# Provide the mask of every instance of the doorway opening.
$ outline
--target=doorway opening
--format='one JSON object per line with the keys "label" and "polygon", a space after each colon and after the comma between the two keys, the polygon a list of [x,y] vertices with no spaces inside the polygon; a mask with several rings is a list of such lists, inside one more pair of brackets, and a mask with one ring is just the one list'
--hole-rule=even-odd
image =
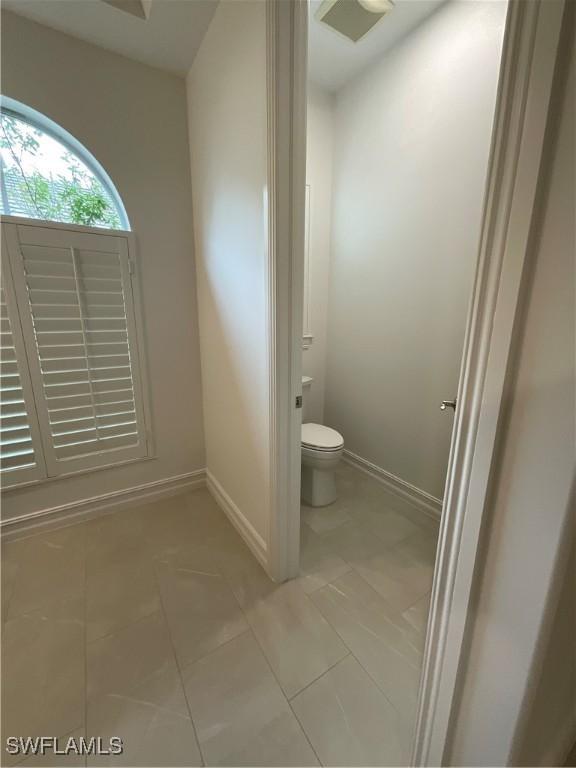
{"label": "doorway opening", "polygon": [[[353,21],[341,18],[334,28],[322,2],[309,3],[302,357],[302,469],[300,529],[300,579],[309,596],[346,645],[351,657],[334,669],[331,689],[319,681],[306,696],[317,703],[306,715],[314,720],[317,710],[327,710],[335,690],[354,712],[362,700],[381,713],[374,721],[373,739],[347,740],[345,764],[407,764],[410,760],[417,715],[420,680],[467,318],[480,240],[507,9],[507,3],[396,2],[356,43],[347,37]],[[329,764],[339,725],[335,719],[331,739],[329,723],[314,746],[321,761]]]}

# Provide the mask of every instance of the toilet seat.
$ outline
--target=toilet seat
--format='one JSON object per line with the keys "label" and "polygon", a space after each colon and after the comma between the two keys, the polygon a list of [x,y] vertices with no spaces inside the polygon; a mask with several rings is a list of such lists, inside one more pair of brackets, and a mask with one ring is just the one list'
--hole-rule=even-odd
{"label": "toilet seat", "polygon": [[325,452],[340,451],[344,444],[343,437],[335,430],[326,426],[313,423],[304,423],[301,429],[301,440],[303,448],[313,449],[315,451]]}

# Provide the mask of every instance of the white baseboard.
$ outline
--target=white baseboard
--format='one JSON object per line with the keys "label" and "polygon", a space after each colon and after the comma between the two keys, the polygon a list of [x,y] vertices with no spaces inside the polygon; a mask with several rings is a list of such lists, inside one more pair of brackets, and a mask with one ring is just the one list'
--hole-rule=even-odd
{"label": "white baseboard", "polygon": [[209,470],[206,470],[206,483],[209,491],[215,500],[243,539],[254,555],[266,570],[268,566],[267,559],[267,547],[266,542],[244,515],[228,494],[220,483]]}
{"label": "white baseboard", "polygon": [[437,519],[441,517],[442,505],[441,500],[407,482],[367,460],[344,448],[343,456],[344,461],[368,474],[383,484],[392,493],[408,501],[424,513]]}
{"label": "white baseboard", "polygon": [[55,507],[49,508],[15,518],[11,518],[0,521],[2,540],[10,540],[35,534],[41,531],[64,527],[92,518],[117,511],[124,508],[154,501],[183,493],[206,485],[206,471],[202,469],[173,477],[144,484],[124,490],[108,493]]}

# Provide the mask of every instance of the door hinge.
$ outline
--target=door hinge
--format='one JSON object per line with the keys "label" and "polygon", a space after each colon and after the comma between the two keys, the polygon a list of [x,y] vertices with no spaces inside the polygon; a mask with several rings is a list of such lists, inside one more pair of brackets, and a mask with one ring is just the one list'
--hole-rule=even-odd
{"label": "door hinge", "polygon": [[132,259],[128,259],[129,274],[132,275],[135,273],[135,267],[134,262]]}
{"label": "door hinge", "polygon": [[302,395],[298,395],[297,397],[296,395],[296,401],[295,405],[296,409],[298,409],[302,408]]}

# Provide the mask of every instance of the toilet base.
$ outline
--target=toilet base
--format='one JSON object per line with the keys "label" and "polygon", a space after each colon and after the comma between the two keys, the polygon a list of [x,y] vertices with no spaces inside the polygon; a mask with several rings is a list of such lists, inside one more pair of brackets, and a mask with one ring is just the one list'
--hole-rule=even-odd
{"label": "toilet base", "polygon": [[303,502],[309,506],[316,507],[326,506],[334,502],[337,497],[335,474],[335,470],[321,470],[313,468],[309,466],[303,465],[301,476],[301,497]]}

